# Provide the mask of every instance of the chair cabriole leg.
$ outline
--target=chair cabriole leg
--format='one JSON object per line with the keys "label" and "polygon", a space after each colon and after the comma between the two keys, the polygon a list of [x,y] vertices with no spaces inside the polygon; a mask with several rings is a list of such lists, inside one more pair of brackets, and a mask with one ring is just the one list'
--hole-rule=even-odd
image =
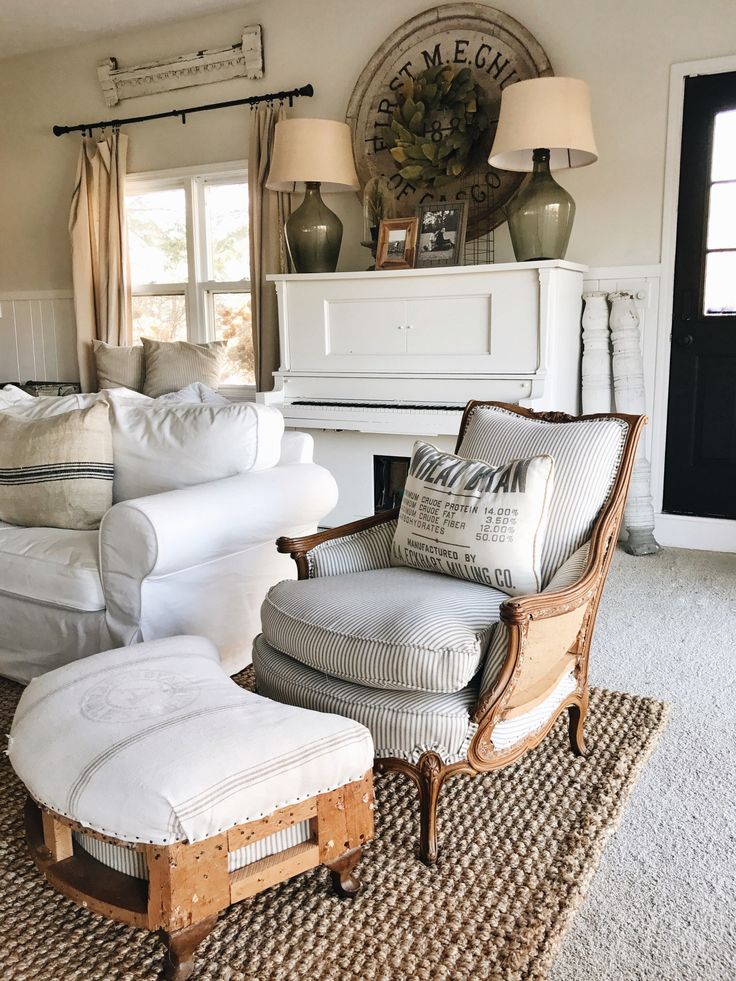
{"label": "chair cabriole leg", "polygon": [[418,785],[420,797],[420,833],[419,856],[426,865],[432,865],[436,863],[438,856],[438,849],[436,821],[438,800],[445,778],[445,768],[438,754],[431,752],[422,755],[418,763]]}
{"label": "chair cabriole leg", "polygon": [[584,729],[584,725],[588,707],[588,698],[587,693],[581,702],[568,706],[569,736],[572,750],[575,755],[585,757],[589,753],[585,742]]}

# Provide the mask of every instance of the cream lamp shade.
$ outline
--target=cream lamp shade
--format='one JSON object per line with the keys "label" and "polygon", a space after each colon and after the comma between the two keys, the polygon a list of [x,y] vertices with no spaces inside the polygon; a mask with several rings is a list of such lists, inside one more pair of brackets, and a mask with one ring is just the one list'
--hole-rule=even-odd
{"label": "cream lamp shade", "polygon": [[488,161],[491,166],[503,170],[524,172],[533,170],[533,151],[541,147],[550,151],[549,166],[551,170],[584,166],[595,162],[598,158],[592,125],[589,87],[583,80],[563,77],[543,77],[521,81],[510,85],[503,90],[498,124],[492,149]]}
{"label": "cream lamp shade", "polygon": [[354,162],[350,127],[346,123],[326,119],[296,118],[279,121],[276,125],[272,161],[266,187],[275,191],[293,192],[304,187],[307,182],[319,182],[324,192],[359,190],[359,185]]}

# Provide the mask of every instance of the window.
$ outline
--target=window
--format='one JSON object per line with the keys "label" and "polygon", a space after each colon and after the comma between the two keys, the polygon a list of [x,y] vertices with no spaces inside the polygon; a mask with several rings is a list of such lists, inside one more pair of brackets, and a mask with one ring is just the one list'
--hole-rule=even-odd
{"label": "window", "polygon": [[736,109],[716,113],[714,121],[710,179],[704,300],[704,315],[733,315],[736,311],[736,197]]}
{"label": "window", "polygon": [[251,308],[249,274],[248,199],[247,178],[244,164],[128,177],[126,205],[132,284],[133,341],[137,344],[143,336],[165,341],[188,340],[200,343],[217,340],[226,340],[226,369],[222,385],[255,385],[251,327]]}

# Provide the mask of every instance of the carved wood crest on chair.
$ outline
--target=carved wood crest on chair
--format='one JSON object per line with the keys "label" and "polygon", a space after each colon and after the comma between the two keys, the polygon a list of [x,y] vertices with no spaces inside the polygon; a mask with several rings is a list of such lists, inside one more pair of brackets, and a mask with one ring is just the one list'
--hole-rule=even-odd
{"label": "carved wood crest on chair", "polygon": [[[381,753],[381,745],[374,732],[378,755],[374,763],[377,771],[399,771],[410,778],[418,790],[420,810],[420,857],[430,865],[438,856],[436,816],[441,789],[447,780],[460,774],[479,775],[510,765],[545,738],[563,712],[568,712],[572,752],[585,756],[584,724],[588,706],[588,657],[597,611],[617,540],[639,437],[647,418],[640,416],[608,414],[574,417],[561,413],[538,413],[513,405],[491,402],[470,402],[465,409],[455,452],[460,451],[470,421],[477,409],[493,408],[522,419],[568,427],[595,420],[616,420],[621,435],[618,449],[610,467],[610,483],[590,529],[586,544],[576,553],[578,561],[573,574],[560,587],[553,575],[542,593],[505,598],[500,606],[500,620],[492,642],[501,647],[498,670],[487,682],[482,670],[476,693],[468,711],[468,740],[461,753],[450,761],[434,748],[427,747],[414,759]],[[300,581],[313,577],[320,548],[366,540],[397,518],[398,509],[303,538],[280,538],[276,547],[294,558]],[[500,739],[498,725],[535,717],[533,713],[548,704],[551,696],[562,689],[563,693],[538,725],[511,744]],[[283,698],[300,697],[275,689],[260,651],[275,652],[259,637],[253,653],[259,689],[271,697]],[[343,703],[340,712],[350,715],[350,706]],[[564,689],[558,686],[565,677],[571,682]],[[357,713],[355,717],[371,728],[371,724]],[[334,700],[325,710],[337,711]],[[299,659],[299,652],[290,651],[291,658]]]}

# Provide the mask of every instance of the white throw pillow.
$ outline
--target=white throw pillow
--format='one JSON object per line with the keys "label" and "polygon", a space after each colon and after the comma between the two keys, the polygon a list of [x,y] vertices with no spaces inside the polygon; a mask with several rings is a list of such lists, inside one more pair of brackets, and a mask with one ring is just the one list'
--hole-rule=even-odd
{"label": "white throw pillow", "polygon": [[282,414],[276,409],[252,403],[230,403],[224,406],[200,404],[158,405],[154,403],[140,405],[120,403],[112,405],[113,444],[115,468],[114,501],[121,501],[208,482],[254,470],[267,469],[278,464],[284,423]]}
{"label": "white throw pillow", "polygon": [[34,401],[34,396],[20,388],[11,384],[6,384],[0,391],[0,410],[12,405],[25,403],[29,400]]}
{"label": "white throw pillow", "polygon": [[482,583],[513,596],[541,591],[541,559],[553,483],[554,461],[550,455],[541,455],[496,466],[443,452],[424,442],[416,441],[414,448],[392,548],[391,564],[408,566]]}
{"label": "white throw pillow", "polygon": [[142,394],[125,388],[113,388],[94,393],[86,393],[63,396],[46,396],[32,397],[28,400],[18,401],[4,408],[0,404],[0,411],[11,411],[17,418],[36,419],[47,418],[78,409],[83,409],[100,402],[105,402],[111,405],[122,404],[152,404],[153,400]]}
{"label": "white throw pillow", "polygon": [[156,398],[156,404],[211,404],[222,405],[229,404],[230,400],[200,382],[195,382],[177,391],[165,394]]}

